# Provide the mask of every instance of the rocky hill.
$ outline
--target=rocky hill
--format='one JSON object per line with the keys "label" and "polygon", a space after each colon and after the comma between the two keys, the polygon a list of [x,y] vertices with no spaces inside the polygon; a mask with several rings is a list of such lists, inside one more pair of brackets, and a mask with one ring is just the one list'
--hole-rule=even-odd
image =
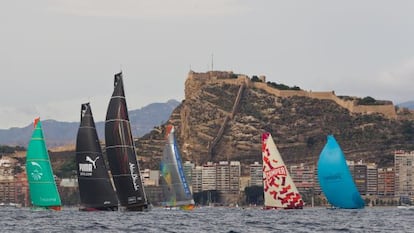
{"label": "rocky hill", "polygon": [[[175,100],[170,100],[164,103],[153,103],[139,109],[129,111],[129,116],[131,124],[132,133],[135,137],[139,137],[151,131],[155,125],[157,126],[167,121],[171,113],[171,112],[181,103]],[[54,120],[44,120],[42,123],[47,143],[49,148],[75,143],[77,131],[79,126],[79,122],[62,122]],[[26,147],[30,139],[33,128],[32,123],[27,126],[22,128],[15,127],[6,130],[2,129],[0,131],[0,145],[17,145]],[[102,141],[104,138],[104,122],[96,122],[96,126],[99,137]]]}
{"label": "rocky hill", "polygon": [[[367,104],[363,99],[355,97],[338,97],[332,92],[317,93],[304,91],[297,88],[293,90],[279,90],[263,77],[257,82],[244,75],[215,71],[204,73],[190,72],[185,84],[185,100],[173,112],[168,122],[177,126],[176,137],[182,151],[183,160],[189,160],[201,164],[207,161],[239,160],[246,165],[255,161],[261,161],[261,133],[267,130],[271,133],[286,163],[297,163],[301,162],[316,163],[320,152],[325,143],[327,134],[333,134],[341,146],[348,160],[363,160],[367,162],[375,162],[381,166],[390,166],[393,162],[393,151],[399,149],[414,150],[414,119],[411,112],[399,113],[390,101],[372,101],[370,97]],[[150,133],[138,139],[137,144],[139,157],[143,167],[158,168],[164,144],[163,125]]]}

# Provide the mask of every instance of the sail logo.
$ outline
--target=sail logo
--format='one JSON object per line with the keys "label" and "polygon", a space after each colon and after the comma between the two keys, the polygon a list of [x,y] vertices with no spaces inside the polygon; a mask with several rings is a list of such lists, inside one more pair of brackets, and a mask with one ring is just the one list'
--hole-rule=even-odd
{"label": "sail logo", "polygon": [[130,173],[133,181],[133,185],[136,192],[139,188],[138,179],[139,178],[135,167],[135,164],[131,163],[129,163]]}
{"label": "sail logo", "polygon": [[92,176],[92,173],[95,168],[96,170],[96,162],[99,158],[99,156],[97,157],[93,160],[91,157],[87,156],[86,156],[85,160],[89,163],[79,163],[79,175],[82,176]]}
{"label": "sail logo", "polygon": [[342,180],[342,178],[341,173],[334,173],[336,174],[332,174],[324,176],[323,179],[328,182],[337,182]]}
{"label": "sail logo", "polygon": [[279,166],[281,167],[277,167],[265,172],[266,178],[268,180],[272,178],[273,177],[283,176],[287,176],[287,174],[286,167],[284,166]]}
{"label": "sail logo", "polygon": [[137,203],[137,198],[134,196],[130,197],[128,197],[127,202],[128,200],[128,204],[132,204]]}
{"label": "sail logo", "polygon": [[93,160],[88,156],[86,156],[86,161],[91,163],[92,164],[94,169],[96,169],[96,162],[99,158],[99,156],[97,157]]}
{"label": "sail logo", "polygon": [[42,176],[43,176],[42,169],[42,168],[39,163],[35,162],[32,161],[31,164],[33,167],[34,168],[32,172],[30,173],[32,178],[33,178],[33,180],[37,181],[41,180]]}
{"label": "sail logo", "polygon": [[92,176],[92,172],[93,168],[92,169],[92,164],[90,164],[80,163],[79,166],[79,174],[82,176]]}
{"label": "sail logo", "polygon": [[54,197],[40,197],[40,200],[44,202],[55,202],[58,200]]}

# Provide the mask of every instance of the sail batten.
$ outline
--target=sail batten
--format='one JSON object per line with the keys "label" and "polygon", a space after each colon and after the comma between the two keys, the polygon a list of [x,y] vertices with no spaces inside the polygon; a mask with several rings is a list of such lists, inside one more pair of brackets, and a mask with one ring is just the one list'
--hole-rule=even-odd
{"label": "sail batten", "polygon": [[96,130],[91,108],[89,103],[81,104],[81,121],[77,136],[76,147],[76,155],[78,180],[81,203],[81,210],[118,210],[118,201],[108,173],[108,170],[106,166]]}
{"label": "sail batten", "polygon": [[292,179],[272,138],[270,133],[266,132],[262,134],[262,148],[263,170],[264,198],[264,209],[299,209],[303,208],[303,201]]}
{"label": "sail batten", "polygon": [[318,178],[321,188],[329,203],[338,208],[352,209],[363,208],[365,204],[358,191],[348,167],[343,152],[333,135],[328,135],[326,144],[320,154],[318,162]]}
{"label": "sail batten", "polygon": [[128,112],[124,90],[122,77],[122,73],[116,73],[114,79],[114,90],[108,106],[105,124],[105,133],[106,151],[110,168],[115,186],[117,195],[121,206],[126,210],[135,211],[141,211],[148,208],[148,204],[140,173],[139,164],[136,157],[136,153],[129,120]]}

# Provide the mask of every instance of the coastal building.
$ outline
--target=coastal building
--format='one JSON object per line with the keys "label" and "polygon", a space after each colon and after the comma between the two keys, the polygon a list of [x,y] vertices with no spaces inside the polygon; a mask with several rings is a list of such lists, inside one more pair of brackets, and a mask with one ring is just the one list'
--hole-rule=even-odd
{"label": "coastal building", "polygon": [[16,174],[15,179],[15,203],[18,203],[25,207],[29,206],[30,200],[29,195],[29,191],[26,173],[24,170],[23,172]]}
{"label": "coastal building", "polygon": [[[219,202],[224,203],[233,203],[237,202],[240,192],[240,183],[241,167],[239,161],[221,161],[217,164],[215,164],[216,170],[216,189],[220,196]],[[204,182],[204,176],[203,178],[203,184]]]}
{"label": "coastal building", "polygon": [[216,165],[216,190],[220,192],[218,193],[224,193],[229,191],[230,183],[230,167],[228,162],[226,161],[221,161],[217,164]]}
{"label": "coastal building", "polygon": [[229,178],[229,193],[237,195],[239,195],[240,185],[241,167],[241,165],[239,161],[230,161],[229,168],[230,175]]}
{"label": "coastal building", "polygon": [[211,162],[207,162],[207,164],[203,165],[202,168],[202,191],[215,190],[217,189],[216,184],[216,164],[215,164]]}
{"label": "coastal building", "polygon": [[303,163],[302,163],[295,165],[291,165],[289,168],[289,172],[291,176],[293,181],[300,192],[306,190],[308,190],[314,187],[315,181],[314,171],[315,169],[314,165],[307,165]]}
{"label": "coastal building", "polygon": [[16,198],[15,191],[15,180],[13,175],[1,175],[0,178],[0,202],[3,203],[16,203],[15,196]]}
{"label": "coastal building", "polygon": [[141,177],[143,181],[143,185],[146,186],[159,186],[159,182],[160,172],[161,171],[157,170],[143,169],[145,170],[141,170]]}
{"label": "coastal building", "polygon": [[392,197],[394,196],[395,176],[394,168],[392,167],[388,167],[390,168],[378,168],[377,170],[378,174],[377,187],[377,195],[380,196],[388,197]]}
{"label": "coastal building", "polygon": [[408,152],[401,150],[397,150],[399,151],[395,151],[394,156],[395,178],[395,196],[400,197],[408,197],[414,200],[414,151]]}
{"label": "coastal building", "polygon": [[258,162],[254,162],[252,165],[251,163],[249,167],[250,175],[250,182],[249,186],[263,186],[263,165]]}
{"label": "coastal building", "polygon": [[318,171],[317,166],[315,166],[313,176],[315,181],[314,184],[314,193],[317,194],[321,194],[322,192],[318,179]]}
{"label": "coastal building", "polygon": [[358,190],[361,195],[366,195],[367,191],[367,165],[361,161],[359,161],[356,163],[353,161],[347,161],[348,166],[355,183],[356,186]]}
{"label": "coastal building", "polygon": [[[23,206],[27,206],[28,202],[28,187],[26,175],[24,171],[21,166],[16,159],[3,156],[0,160],[0,203],[8,204],[11,203],[21,204]],[[16,169],[21,170],[16,174]]]}
{"label": "coastal building", "polygon": [[377,165],[374,163],[370,163],[368,164],[367,165],[367,194],[370,195],[377,195],[378,191],[377,189],[378,183],[378,172]]}
{"label": "coastal building", "polygon": [[202,166],[195,166],[192,170],[192,180],[191,184],[193,193],[197,193],[202,191]]}
{"label": "coastal building", "polygon": [[183,165],[183,170],[186,177],[186,179],[188,183],[188,184],[192,184],[192,172],[195,166],[195,164],[189,161],[185,161]]}

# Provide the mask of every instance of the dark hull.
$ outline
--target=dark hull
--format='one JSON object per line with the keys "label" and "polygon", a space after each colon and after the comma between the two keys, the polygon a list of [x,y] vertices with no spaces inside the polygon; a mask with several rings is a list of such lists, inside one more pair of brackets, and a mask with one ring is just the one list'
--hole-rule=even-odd
{"label": "dark hull", "polygon": [[120,210],[127,211],[149,211],[151,209],[148,204],[143,204],[145,205],[130,205]]}
{"label": "dark hull", "polygon": [[78,209],[81,211],[118,211],[118,206],[111,206],[113,207],[107,206],[109,207],[99,207],[95,208],[89,207],[82,207]]}

